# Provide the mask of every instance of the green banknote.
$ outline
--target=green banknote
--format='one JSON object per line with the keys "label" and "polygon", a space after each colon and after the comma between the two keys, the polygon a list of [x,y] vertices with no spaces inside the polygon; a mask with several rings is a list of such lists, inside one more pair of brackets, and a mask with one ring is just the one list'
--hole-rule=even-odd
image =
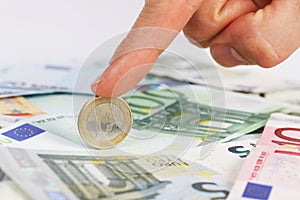
{"label": "green banknote", "polygon": [[257,96],[253,96],[226,91],[226,93],[220,90],[190,85],[166,88],[164,89],[143,91],[134,93],[123,97],[130,106],[133,113],[133,127],[134,129],[173,134],[180,134],[195,137],[207,141],[211,141],[220,140],[225,141],[233,139],[238,136],[254,131],[264,126],[267,120],[272,112],[289,112],[294,109],[289,105],[266,100]]}

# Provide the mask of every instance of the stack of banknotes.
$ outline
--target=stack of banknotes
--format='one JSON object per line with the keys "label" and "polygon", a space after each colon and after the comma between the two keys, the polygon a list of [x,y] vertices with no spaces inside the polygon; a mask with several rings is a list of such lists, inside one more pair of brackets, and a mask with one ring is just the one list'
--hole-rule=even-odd
{"label": "stack of banknotes", "polygon": [[[275,98],[274,88],[278,85],[260,85],[254,80],[250,85],[249,80],[253,80],[254,74],[230,74],[222,73],[223,86],[218,85],[215,76],[202,77],[192,76],[188,79],[182,79],[192,72],[192,68],[179,68],[175,74],[154,67],[152,72],[132,90],[121,97],[129,103],[133,116],[133,126],[127,137],[113,148],[102,150],[93,149],[80,137],[77,126],[78,114],[84,103],[94,96],[88,86],[104,69],[96,65],[84,67],[68,66],[42,65],[38,66],[0,66],[0,191],[3,199],[47,199],[51,200],[62,199],[82,199],[86,200],[107,199],[181,199],[297,199],[297,189],[300,185],[300,150],[300,108],[297,101],[291,101],[287,98]],[[289,84],[284,83],[279,87],[284,88]]]}

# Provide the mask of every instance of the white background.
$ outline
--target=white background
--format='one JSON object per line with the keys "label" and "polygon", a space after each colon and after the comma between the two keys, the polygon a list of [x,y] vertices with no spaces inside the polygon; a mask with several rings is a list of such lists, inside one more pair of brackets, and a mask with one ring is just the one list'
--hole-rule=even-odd
{"label": "white background", "polygon": [[49,62],[54,63],[67,62],[71,59],[75,59],[80,62],[98,45],[111,37],[129,30],[143,5],[143,1],[137,0],[24,0],[0,0],[0,64],[21,63],[32,63]]}

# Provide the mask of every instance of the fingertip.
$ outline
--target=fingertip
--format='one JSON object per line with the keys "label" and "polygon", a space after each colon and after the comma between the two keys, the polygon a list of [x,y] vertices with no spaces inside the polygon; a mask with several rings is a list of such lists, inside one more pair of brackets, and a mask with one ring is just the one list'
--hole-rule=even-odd
{"label": "fingertip", "polygon": [[111,64],[109,66],[100,77],[96,79],[94,83],[90,86],[93,93],[98,96],[107,97],[114,97],[119,96],[125,93],[131,89],[140,81],[145,77],[151,68],[153,64],[157,58],[157,54],[155,50],[148,49],[144,50],[141,50],[129,53],[117,59]]}
{"label": "fingertip", "polygon": [[96,95],[94,96],[99,96],[108,98],[120,96],[123,94],[121,93],[112,92],[112,90],[108,90],[104,88],[106,87],[102,87],[101,84],[92,84],[91,87],[92,92]]}
{"label": "fingertip", "polygon": [[96,80],[96,81],[92,83],[90,87],[93,93],[97,96],[105,97],[109,98],[117,95],[112,92],[113,91],[109,85],[108,81],[107,81],[102,77],[104,76],[100,76],[100,80]]}
{"label": "fingertip", "polygon": [[213,45],[210,49],[211,54],[215,61],[221,65],[227,67],[231,67],[239,65],[249,65],[249,61],[248,63],[244,58],[243,59],[240,55],[235,49],[229,46],[225,45]]}

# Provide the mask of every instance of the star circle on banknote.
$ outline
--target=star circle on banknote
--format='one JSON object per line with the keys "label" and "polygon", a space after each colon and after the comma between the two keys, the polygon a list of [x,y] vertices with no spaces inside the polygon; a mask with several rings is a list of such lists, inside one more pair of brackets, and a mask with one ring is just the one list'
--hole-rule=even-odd
{"label": "star circle on banknote", "polygon": [[99,149],[105,149],[113,147],[120,142],[126,137],[130,130],[132,126],[132,114],[130,108],[126,102],[122,99],[118,97],[114,98],[94,97],[87,102],[82,108],[79,114],[78,121],[78,127],[80,135],[85,142],[92,147]]}

